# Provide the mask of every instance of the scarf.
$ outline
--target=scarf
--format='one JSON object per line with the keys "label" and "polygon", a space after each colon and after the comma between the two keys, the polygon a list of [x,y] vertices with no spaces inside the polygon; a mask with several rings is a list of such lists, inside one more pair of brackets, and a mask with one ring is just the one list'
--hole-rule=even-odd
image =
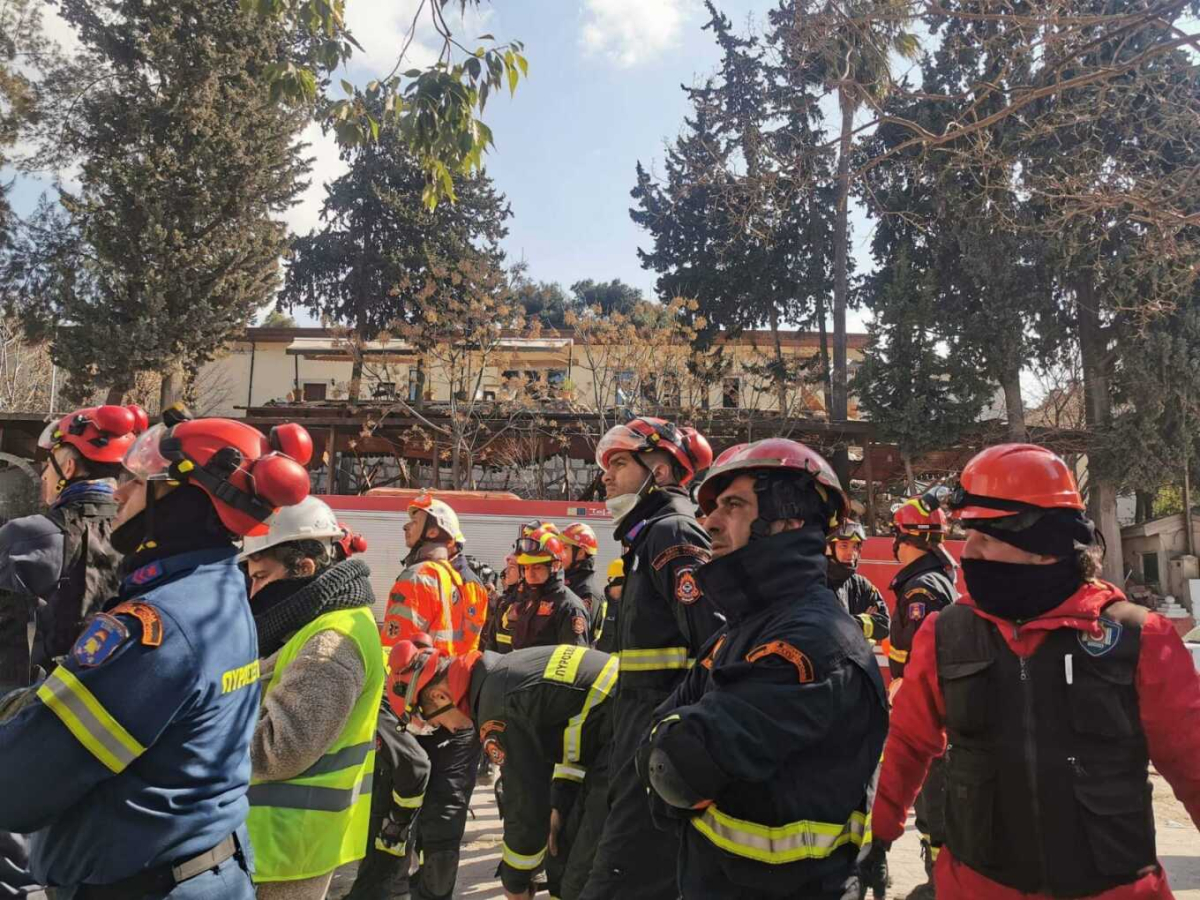
{"label": "scarf", "polygon": [[369,581],[370,570],[365,563],[353,558],[332,565],[312,578],[282,580],[265,586],[251,602],[257,629],[260,658],[267,658],[281,648],[293,634],[320,616],[331,611],[372,606],[376,600]]}

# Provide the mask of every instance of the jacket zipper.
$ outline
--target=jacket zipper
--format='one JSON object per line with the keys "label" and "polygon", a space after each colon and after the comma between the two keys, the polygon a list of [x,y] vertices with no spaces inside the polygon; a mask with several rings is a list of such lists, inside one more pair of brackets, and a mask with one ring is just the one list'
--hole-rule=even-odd
{"label": "jacket zipper", "polygon": [[[1025,747],[1025,760],[1030,789],[1033,820],[1031,824],[1037,849],[1037,855],[1042,887],[1049,887],[1048,869],[1043,840],[1040,806],[1038,791],[1036,738],[1034,730],[1035,718],[1033,685],[1026,657],[1018,657],[1024,702],[1023,717],[1023,724]],[[1014,638],[1018,638],[1018,628],[1014,627]]]}

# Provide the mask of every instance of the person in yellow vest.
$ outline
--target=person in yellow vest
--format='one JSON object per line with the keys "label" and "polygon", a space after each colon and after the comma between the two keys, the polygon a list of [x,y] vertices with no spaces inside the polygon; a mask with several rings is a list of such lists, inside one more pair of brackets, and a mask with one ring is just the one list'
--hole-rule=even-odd
{"label": "person in yellow vest", "polygon": [[251,746],[252,776],[248,825],[255,858],[255,879],[259,900],[324,900],[337,867],[365,856],[368,835],[376,724],[385,677],[382,647],[372,608],[375,600],[366,564],[353,558],[335,562],[334,545],[344,534],[329,506],[311,496],[296,506],[282,509],[272,517],[268,535],[244,540],[242,557],[249,577],[251,605],[258,632],[263,701]]}

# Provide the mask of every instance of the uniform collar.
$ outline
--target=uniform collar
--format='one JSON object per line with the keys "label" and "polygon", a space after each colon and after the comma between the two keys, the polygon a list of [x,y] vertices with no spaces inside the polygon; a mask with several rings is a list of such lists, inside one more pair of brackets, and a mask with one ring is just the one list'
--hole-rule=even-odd
{"label": "uniform collar", "polygon": [[238,553],[237,548],[230,546],[215,548],[207,548],[168,556],[151,561],[133,571],[122,580],[119,593],[119,600],[142,594],[206,565],[223,563],[234,564]]}
{"label": "uniform collar", "polygon": [[617,530],[617,538],[627,545],[632,545],[644,530],[646,525],[653,520],[673,513],[693,514],[692,505],[687,493],[682,487],[656,487],[639,502]]}
{"label": "uniform collar", "polygon": [[889,586],[894,591],[910,579],[927,572],[937,572],[950,578],[945,561],[937,555],[931,552],[927,552],[900,569]]}
{"label": "uniform collar", "polygon": [[737,551],[713,560],[697,569],[696,575],[702,594],[706,596],[734,623],[781,601],[794,601],[804,596],[814,587],[825,589],[826,561],[824,554],[824,534],[816,527],[784,532],[751,542]]}

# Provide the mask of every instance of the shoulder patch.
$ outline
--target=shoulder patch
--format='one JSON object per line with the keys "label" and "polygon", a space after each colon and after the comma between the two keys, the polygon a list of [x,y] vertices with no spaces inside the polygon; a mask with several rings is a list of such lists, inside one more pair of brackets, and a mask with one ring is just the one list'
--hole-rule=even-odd
{"label": "shoulder patch", "polygon": [[652,562],[653,569],[660,570],[671,560],[681,557],[696,559],[703,563],[710,561],[712,553],[702,547],[690,544],[678,544],[664,550],[656,556]]}
{"label": "shoulder patch", "polygon": [[135,601],[126,601],[111,610],[111,615],[129,615],[139,620],[142,626],[141,644],[152,647],[157,647],[162,644],[163,636],[163,627],[160,613],[152,606],[146,603]]}
{"label": "shoulder patch", "polygon": [[1124,629],[1120,624],[1102,616],[1089,634],[1082,631],[1077,633],[1077,639],[1082,649],[1093,657],[1100,657],[1111,651],[1118,643]]}
{"label": "shoulder patch", "polygon": [[583,635],[586,631],[586,619],[582,616],[577,615],[572,617],[572,630],[577,635]]}
{"label": "shoulder patch", "polygon": [[927,610],[925,602],[911,602],[906,606],[908,621],[917,622],[924,618]]}
{"label": "shoulder patch", "polygon": [[684,605],[693,605],[702,595],[702,591],[695,577],[695,566],[685,566],[679,568],[675,574],[674,594],[676,601]]}
{"label": "shoulder patch", "polygon": [[110,659],[117,649],[129,639],[130,635],[128,628],[111,614],[99,613],[92,618],[72,649],[72,655],[78,665],[85,668],[98,667]]}
{"label": "shoulder patch", "polygon": [[790,644],[784,641],[776,640],[759,646],[753,649],[746,657],[747,662],[753,663],[768,656],[778,656],[784,659],[796,667],[798,674],[798,679],[801,684],[810,683],[815,680],[815,673],[813,665],[806,655]]}

